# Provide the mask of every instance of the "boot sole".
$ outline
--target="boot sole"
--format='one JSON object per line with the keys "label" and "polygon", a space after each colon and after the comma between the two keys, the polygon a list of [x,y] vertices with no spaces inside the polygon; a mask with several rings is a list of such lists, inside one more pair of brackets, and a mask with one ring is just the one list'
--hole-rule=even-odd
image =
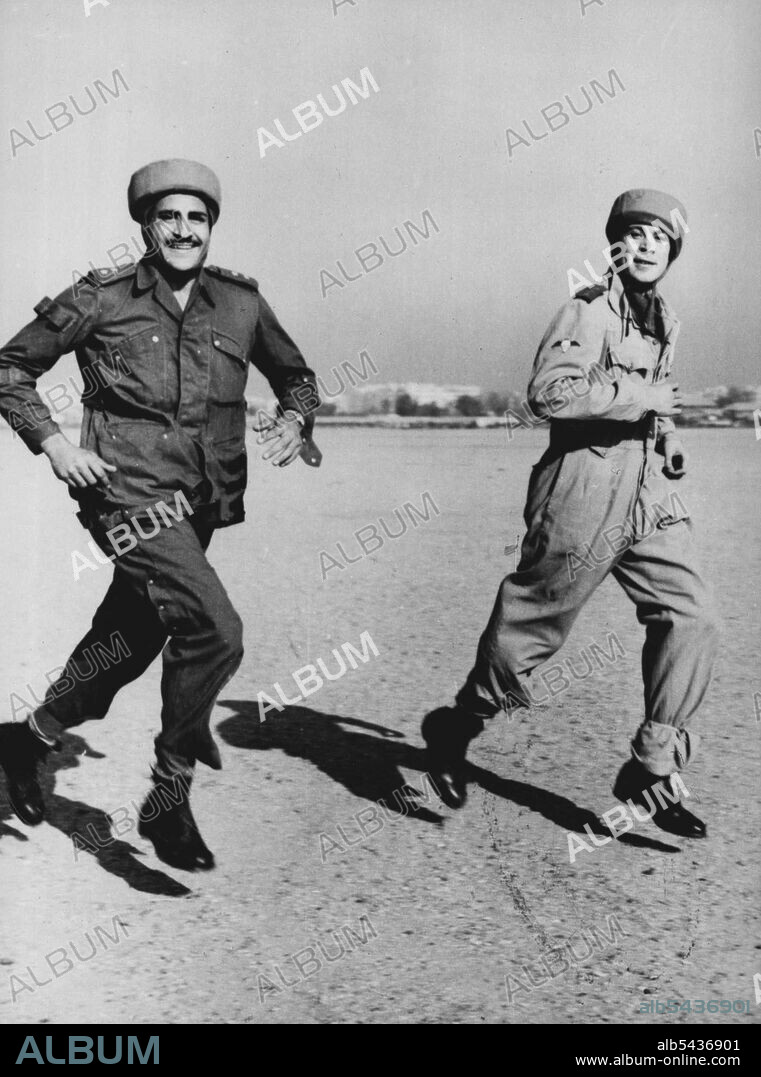
{"label": "boot sole", "polygon": [[8,798],[10,806],[17,818],[26,825],[33,827],[39,825],[44,821],[45,815],[44,805],[39,816],[32,819],[21,810],[20,810],[9,791]]}
{"label": "boot sole", "polygon": [[213,854],[209,854],[211,858],[208,864],[190,863],[184,860],[181,854],[178,854],[174,848],[166,846],[161,839],[154,836],[150,831],[145,829],[143,825],[139,824],[138,829],[139,835],[152,844],[155,854],[159,860],[168,865],[177,869],[191,872],[212,870],[217,866]]}

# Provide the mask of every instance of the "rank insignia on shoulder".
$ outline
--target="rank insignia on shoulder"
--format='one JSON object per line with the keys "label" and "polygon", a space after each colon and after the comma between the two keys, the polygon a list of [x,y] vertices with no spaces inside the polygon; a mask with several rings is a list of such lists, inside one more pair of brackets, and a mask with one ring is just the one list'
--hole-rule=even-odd
{"label": "rank insignia on shoulder", "polygon": [[254,290],[258,290],[258,284],[257,280],[235,271],[212,265],[205,266],[206,271],[219,278],[230,281],[239,285],[250,288]]}
{"label": "rank insignia on shoulder", "polygon": [[586,288],[583,288],[576,292],[573,297],[575,299],[581,299],[586,302],[589,303],[605,293],[607,287],[603,284],[597,284]]}
{"label": "rank insignia on shoulder", "polygon": [[90,271],[79,278],[75,283],[79,287],[90,287],[99,288],[133,276],[137,270],[137,262],[129,265],[120,267],[91,267]]}

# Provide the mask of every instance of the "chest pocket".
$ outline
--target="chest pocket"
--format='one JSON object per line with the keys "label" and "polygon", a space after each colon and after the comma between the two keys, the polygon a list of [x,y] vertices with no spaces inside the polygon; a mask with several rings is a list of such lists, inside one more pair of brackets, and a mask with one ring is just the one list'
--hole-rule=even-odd
{"label": "chest pocket", "polygon": [[647,382],[652,381],[652,374],[658,362],[661,350],[660,343],[650,336],[644,336],[635,331],[631,333],[622,341],[617,342],[609,348],[608,367],[617,375],[636,373],[641,374]]}
{"label": "chest pocket", "polygon": [[119,372],[119,394],[127,397],[136,405],[164,409],[168,406],[167,361],[167,341],[165,332],[158,326],[152,326],[108,346],[108,364],[114,370]]}
{"label": "chest pocket", "polygon": [[246,352],[239,340],[222,331],[212,328],[211,343],[211,362],[209,386],[209,395],[211,402],[224,404],[239,403],[243,398],[247,382],[248,366]]}

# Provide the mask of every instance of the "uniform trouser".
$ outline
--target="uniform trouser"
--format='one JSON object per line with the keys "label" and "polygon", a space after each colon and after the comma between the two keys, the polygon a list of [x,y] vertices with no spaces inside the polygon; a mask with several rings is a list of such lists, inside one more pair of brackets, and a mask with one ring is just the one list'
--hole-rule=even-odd
{"label": "uniform trouser", "polygon": [[689,513],[677,483],[662,476],[662,458],[641,442],[629,442],[606,449],[583,447],[563,454],[550,449],[532,471],[525,512],[527,531],[518,568],[502,582],[488,626],[480,640],[475,664],[456,700],[465,711],[485,719],[516,706],[531,705],[522,683],[536,666],[552,657],[565,641],[583,605],[610,572],[635,604],[638,620],[646,629],[642,658],[645,719],[632,742],[632,752],[652,773],[663,776],[683,768],[695,751],[698,739],[685,728],[700,706],[709,683],[718,640],[718,626],[708,589],[696,563]]}
{"label": "uniform trouser", "polygon": [[[143,523],[144,538],[133,524],[131,532],[137,543],[115,559],[113,580],[87,634],[76,647],[59,678],[49,688],[42,707],[34,713],[34,723],[43,736],[55,739],[62,730],[105,716],[118,690],[141,675],[163,649],[161,732],[155,740],[158,775],[191,777],[197,759],[216,770],[221,768],[220,757],[208,727],[215,698],[237,669],[243,656],[242,623],[218,577],[205,555],[213,531],[199,512],[152,532],[152,523]],[[114,554],[103,528],[94,528],[91,533],[104,552]]]}

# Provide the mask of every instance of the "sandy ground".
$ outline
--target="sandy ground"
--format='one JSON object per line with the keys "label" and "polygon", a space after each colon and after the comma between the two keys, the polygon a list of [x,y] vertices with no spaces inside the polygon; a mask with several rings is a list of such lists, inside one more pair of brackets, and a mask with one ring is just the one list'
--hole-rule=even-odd
{"label": "sandy ground", "polygon": [[[121,694],[107,720],[78,728],[47,778],[49,821],[32,831],[11,815],[0,779],[0,844],[4,897],[0,942],[0,1021],[225,1022],[273,1023],[756,1022],[753,976],[761,971],[759,916],[759,693],[759,451],[752,431],[686,431],[694,478],[685,490],[725,624],[722,657],[702,719],[703,751],[684,779],[710,829],[707,842],[672,839],[648,824],[569,863],[567,835],[591,812],[614,807],[610,786],[641,714],[640,629],[626,597],[608,580],[583,613],[560,660],[616,633],[627,653],[513,722],[493,723],[474,749],[469,804],[458,814],[443,808],[427,786],[419,723],[426,710],[449,699],[469,667],[500,578],[513,564],[503,549],[522,533],[521,511],[530,465],[540,457],[546,434],[523,433],[508,446],[503,432],[330,430],[319,433],[326,460],[318,473],[298,464],[284,472],[263,466],[252,444],[247,524],[217,534],[210,554],[246,624],[246,659],[216,707],[213,723],[225,763],[221,774],[199,768],[193,809],[219,865],[211,874],[192,875],[164,867],[131,827],[145,789],[159,709],[159,664]],[[1,438],[5,480],[0,491],[4,624],[1,672],[4,697],[41,687],[87,626],[112,572],[106,566],[73,579],[70,554],[87,546],[64,488],[4,430]],[[255,701],[277,681],[293,697],[293,672],[320,657],[334,670],[331,651],[369,632],[379,654],[261,725]],[[321,579],[320,550],[359,556],[354,531],[383,517],[395,531],[394,510],[428,491],[441,512],[352,566]],[[642,1001],[749,1000],[748,1014],[640,1014]],[[95,852],[74,851],[72,837],[121,809],[122,834]],[[367,823],[407,782],[421,791],[420,808]],[[578,957],[565,972],[552,950],[570,941]],[[527,965],[536,985],[515,991]],[[543,955],[557,977],[540,976]],[[587,953],[594,928],[600,943]]]}

